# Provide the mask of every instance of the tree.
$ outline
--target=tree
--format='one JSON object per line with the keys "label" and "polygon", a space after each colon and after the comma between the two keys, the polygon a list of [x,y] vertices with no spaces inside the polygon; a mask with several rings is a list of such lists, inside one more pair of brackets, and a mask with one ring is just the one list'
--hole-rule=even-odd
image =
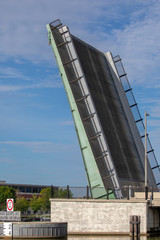
{"label": "tree", "polygon": [[51,198],[51,188],[46,188],[42,189],[40,193],[41,195],[41,204],[42,210],[48,212],[50,209],[50,203],[49,199]]}
{"label": "tree", "polygon": [[41,197],[37,197],[36,195],[33,195],[33,197],[30,201],[30,206],[32,210],[33,210],[36,215],[37,211],[41,209],[41,203],[42,205],[41,201]]}
{"label": "tree", "polygon": [[[65,189],[59,188],[61,189],[55,190],[53,190],[55,189],[51,190],[51,188],[45,188],[43,189],[42,189],[40,193],[41,195],[41,202],[42,210],[48,212],[50,211],[50,202],[49,198],[50,200],[52,193],[51,195],[51,191],[54,191],[53,192],[53,198],[67,198],[67,190]],[[71,191],[69,191],[69,197],[71,198],[73,194],[72,195]]]}
{"label": "tree", "polygon": [[[61,188],[55,191],[56,190],[52,189],[49,187],[50,188],[46,188],[42,189],[40,193],[41,197],[36,197],[34,194],[33,197],[30,201],[30,206],[31,208],[34,212],[35,213],[39,210],[41,209],[46,212],[49,212],[50,210],[50,199],[52,194],[54,198],[67,198],[67,189],[63,189]],[[71,198],[73,194],[72,194],[70,190],[69,191],[69,198]]]}
{"label": "tree", "polygon": [[29,205],[29,201],[23,197],[21,198],[17,198],[15,205],[15,210],[23,212],[28,210]]}
{"label": "tree", "polygon": [[16,190],[14,188],[7,186],[1,186],[0,189],[0,210],[6,210],[6,200],[10,198],[13,198],[15,203],[16,201]]}

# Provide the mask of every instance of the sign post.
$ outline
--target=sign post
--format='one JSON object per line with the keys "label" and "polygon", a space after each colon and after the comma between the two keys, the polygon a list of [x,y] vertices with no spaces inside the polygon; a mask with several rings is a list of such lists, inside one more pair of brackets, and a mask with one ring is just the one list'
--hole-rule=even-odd
{"label": "sign post", "polygon": [[7,199],[7,211],[14,211],[14,199]]}

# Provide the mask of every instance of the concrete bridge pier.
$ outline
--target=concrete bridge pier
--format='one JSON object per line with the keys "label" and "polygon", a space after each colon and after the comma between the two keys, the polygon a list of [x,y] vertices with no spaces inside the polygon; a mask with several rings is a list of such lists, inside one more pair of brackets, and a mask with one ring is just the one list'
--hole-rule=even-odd
{"label": "concrete bridge pier", "polygon": [[160,196],[158,192],[158,198],[154,198],[151,205],[150,200],[144,200],[144,198],[140,198],[135,197],[129,200],[124,199],[120,200],[84,199],[51,199],[51,222],[68,222],[68,235],[72,234],[99,235],[130,235],[130,220],[131,216],[139,216],[140,222],[140,235],[147,235],[151,233],[160,230]]}

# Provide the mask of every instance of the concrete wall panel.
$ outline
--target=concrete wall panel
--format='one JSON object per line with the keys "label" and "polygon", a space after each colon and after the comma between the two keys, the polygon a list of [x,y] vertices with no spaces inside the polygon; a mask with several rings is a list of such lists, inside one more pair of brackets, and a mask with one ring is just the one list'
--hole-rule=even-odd
{"label": "concrete wall panel", "polygon": [[54,222],[68,222],[68,233],[89,233],[118,234],[120,233],[125,234],[129,234],[130,226],[130,215],[139,215],[141,218],[141,233],[147,233],[147,213],[148,205],[146,201],[132,201],[118,200],[120,201],[115,200],[111,201],[112,200],[61,200],[55,199],[51,201],[51,221]]}

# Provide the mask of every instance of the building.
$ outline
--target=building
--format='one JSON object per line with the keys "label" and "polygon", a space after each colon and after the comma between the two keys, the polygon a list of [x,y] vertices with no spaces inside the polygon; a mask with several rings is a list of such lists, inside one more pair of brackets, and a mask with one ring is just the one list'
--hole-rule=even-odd
{"label": "building", "polygon": [[52,188],[52,186],[54,190],[58,190],[58,187],[57,187],[50,185],[41,185],[25,184],[18,184],[10,183],[6,183],[6,181],[0,181],[0,186],[8,186],[14,188],[16,191],[17,198],[18,197],[32,198],[33,193],[34,194],[38,196],[40,196],[40,194],[41,190],[47,188]]}

